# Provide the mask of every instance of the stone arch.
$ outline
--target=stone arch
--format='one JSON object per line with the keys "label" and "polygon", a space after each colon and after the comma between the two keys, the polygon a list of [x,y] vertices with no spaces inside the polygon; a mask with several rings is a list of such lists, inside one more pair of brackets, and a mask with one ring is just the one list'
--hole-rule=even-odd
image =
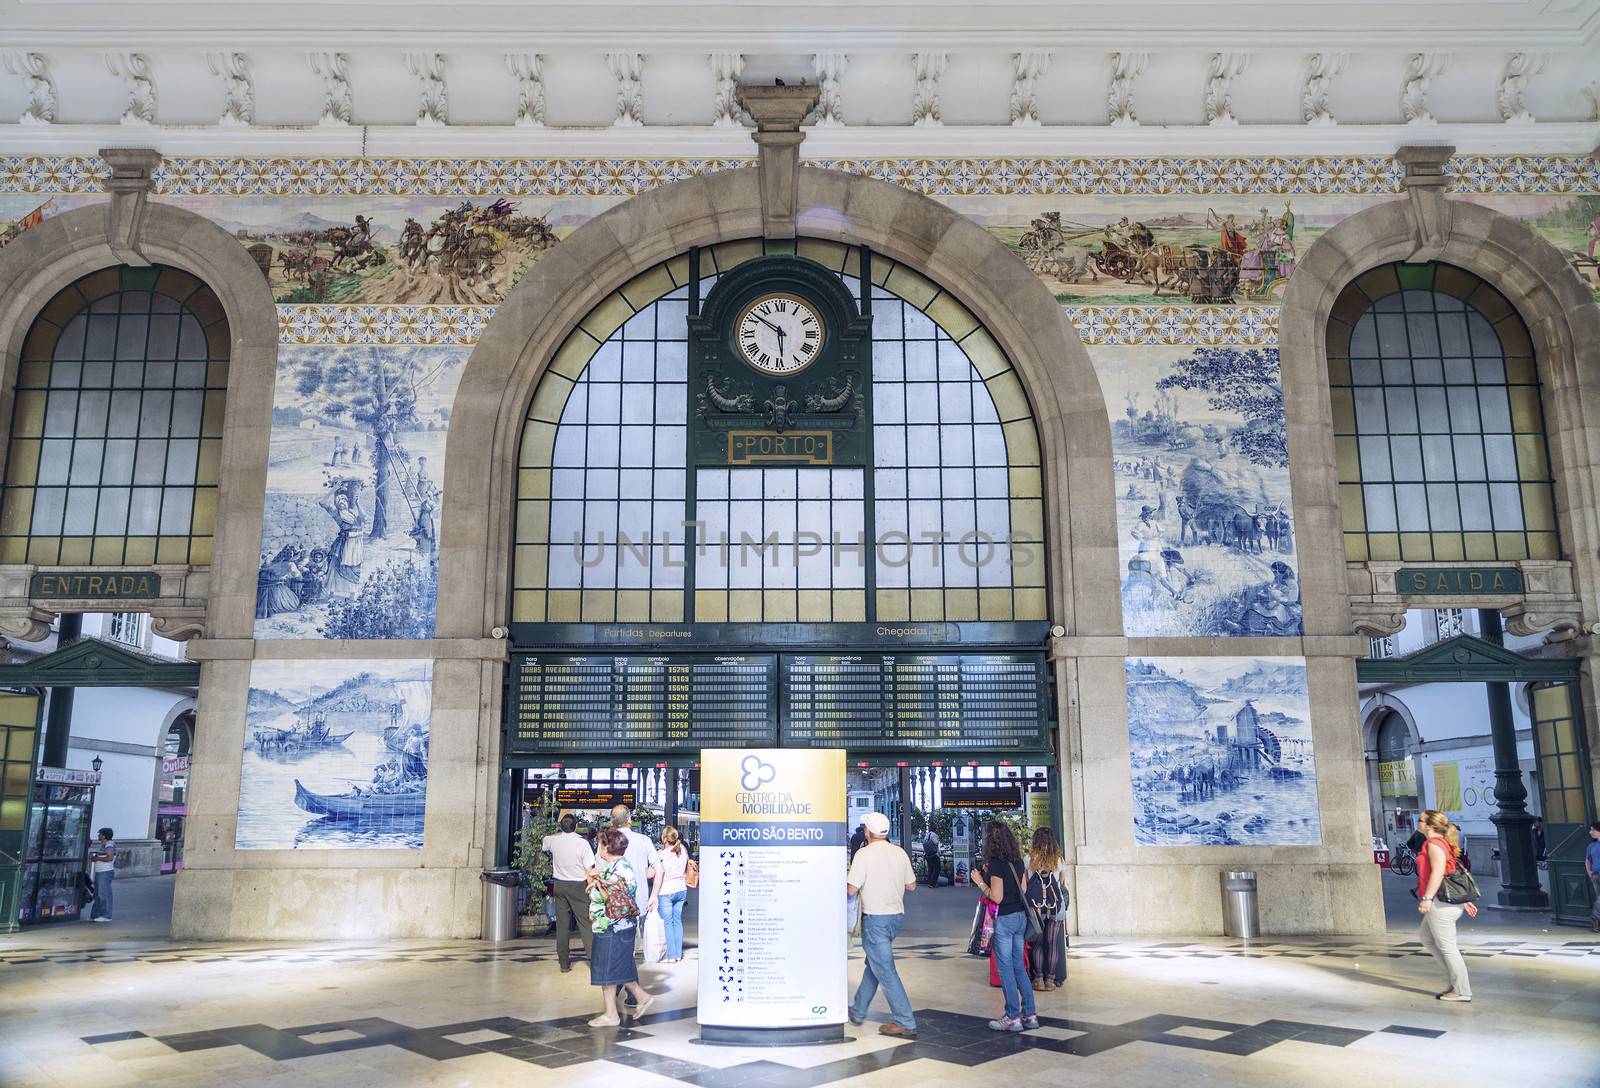
{"label": "stone arch", "polygon": [[1563,556],[1572,563],[1572,582],[1586,623],[1600,614],[1600,430],[1585,423],[1600,414],[1600,308],[1557,249],[1527,226],[1495,210],[1412,186],[1407,200],[1389,201],[1345,219],[1310,246],[1289,284],[1279,317],[1279,338],[1293,487],[1302,539],[1321,542],[1301,553],[1301,577],[1306,606],[1306,634],[1346,635],[1352,630],[1352,611],[1342,543],[1325,338],[1326,324],[1336,299],[1347,284],[1369,269],[1392,262],[1436,260],[1470,270],[1500,290],[1527,323],[1543,388],[1548,443],[1554,469]]}
{"label": "stone arch", "polygon": [[[630,200],[585,224],[539,261],[498,309],[469,359],[455,399],[447,444],[438,603],[438,637],[481,637],[506,618],[516,457],[526,406],[554,350],[600,300],[634,276],[691,248],[764,235],[759,170],[736,170],[688,179]],[[933,200],[887,183],[830,170],[803,168],[798,171],[797,235],[866,246],[913,267],[960,299],[1006,351],[1030,396],[1043,450],[1049,543],[1050,617],[1074,634],[1121,636],[1109,423],[1097,378],[1076,331],[1048,289],[1006,247],[977,225]]]}
{"label": "stone arch", "polygon": [[[185,715],[195,715],[197,710],[197,703],[194,698],[189,697],[178,700],[167,710],[158,733],[157,746],[161,745],[174,724]],[[194,741],[191,736],[191,746]]]}
{"label": "stone arch", "polygon": [[1409,739],[1409,746],[1413,751],[1420,747],[1421,736],[1410,708],[1401,700],[1388,693],[1381,692],[1366,703],[1362,713],[1361,730],[1363,748],[1369,760],[1376,759],[1379,730],[1388,714],[1394,713],[1405,723]]}
{"label": "stone arch", "polygon": [[[20,235],[0,253],[0,427],[9,431],[15,382],[23,342],[36,315],[59,291],[80,277],[106,267],[160,263],[197,275],[216,295],[226,313],[233,343],[228,384],[214,557],[201,599],[186,589],[184,607],[164,616],[155,608],[157,634],[185,639],[205,631],[214,637],[250,637],[259,542],[278,337],[276,308],[268,283],[242,245],[216,224],[182,208],[146,200],[147,164],[138,189],[117,189],[114,176],[110,201],[53,216]],[[11,634],[23,633],[7,623]]]}

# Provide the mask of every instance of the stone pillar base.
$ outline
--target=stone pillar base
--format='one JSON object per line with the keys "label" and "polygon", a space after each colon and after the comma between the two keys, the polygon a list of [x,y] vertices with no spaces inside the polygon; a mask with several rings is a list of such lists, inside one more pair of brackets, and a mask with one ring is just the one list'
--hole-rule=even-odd
{"label": "stone pillar base", "polygon": [[1257,873],[1261,928],[1264,937],[1299,935],[1378,935],[1386,930],[1380,868],[1373,863],[1257,863],[1221,860],[1204,863],[1146,864],[1077,864],[1071,913],[1082,936],[1115,936],[1222,935],[1221,874],[1229,870],[1245,870]]}

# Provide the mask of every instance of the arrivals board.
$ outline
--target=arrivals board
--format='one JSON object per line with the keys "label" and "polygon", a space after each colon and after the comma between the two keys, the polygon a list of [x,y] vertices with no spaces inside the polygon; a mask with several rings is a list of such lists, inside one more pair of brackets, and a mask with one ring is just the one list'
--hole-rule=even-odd
{"label": "arrivals board", "polygon": [[1048,687],[1042,655],[1008,654],[843,654],[835,655],[786,655],[781,659],[784,690],[783,738],[786,746],[846,748],[851,751],[892,750],[995,752],[1042,752],[1050,749],[1046,728]]}
{"label": "arrivals board", "polygon": [[770,745],[775,740],[776,659],[770,655],[616,655],[514,654],[507,753],[666,751],[719,747]]}

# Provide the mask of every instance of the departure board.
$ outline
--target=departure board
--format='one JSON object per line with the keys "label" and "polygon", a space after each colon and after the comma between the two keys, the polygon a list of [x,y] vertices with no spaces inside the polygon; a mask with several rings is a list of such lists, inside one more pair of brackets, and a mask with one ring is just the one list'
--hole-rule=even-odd
{"label": "departure board", "polygon": [[508,754],[571,752],[660,752],[715,747],[770,746],[776,742],[776,658],[771,655],[606,655],[513,654],[513,679],[507,741]]}
{"label": "departure board", "polygon": [[784,655],[782,662],[784,744],[791,746],[840,747],[856,751],[885,750],[1024,752],[1048,752],[1047,684],[1042,655],[1010,654],[843,654],[839,655]]}

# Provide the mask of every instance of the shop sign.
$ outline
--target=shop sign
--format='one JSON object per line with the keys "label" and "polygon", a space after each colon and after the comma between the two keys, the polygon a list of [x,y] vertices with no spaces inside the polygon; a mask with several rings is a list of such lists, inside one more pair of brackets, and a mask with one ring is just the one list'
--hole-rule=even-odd
{"label": "shop sign", "polygon": [[1514,567],[1461,567],[1457,568],[1400,568],[1396,574],[1396,592],[1408,595],[1486,595],[1519,594],[1524,593],[1524,582],[1521,571]]}
{"label": "shop sign", "polygon": [[51,572],[33,574],[30,583],[30,596],[35,599],[46,600],[111,599],[118,600],[160,597],[160,578],[154,571],[134,572],[106,571],[102,572]]}
{"label": "shop sign", "polygon": [[1415,796],[1417,792],[1414,761],[1408,759],[1388,761],[1379,761],[1378,770],[1380,786],[1380,795],[1384,797]]}
{"label": "shop sign", "polygon": [[771,1042],[777,1029],[791,1042],[842,1040],[847,1001],[846,906],[842,877],[847,861],[845,752],[841,749],[760,749],[704,749],[702,763],[700,953],[698,1015],[703,1041],[723,1043]]}
{"label": "shop sign", "polygon": [[42,783],[72,785],[99,785],[102,779],[101,771],[48,767],[38,767],[36,774],[36,781]]}
{"label": "shop sign", "polygon": [[163,774],[169,776],[189,771],[190,756],[185,755],[169,756],[163,759]]}

